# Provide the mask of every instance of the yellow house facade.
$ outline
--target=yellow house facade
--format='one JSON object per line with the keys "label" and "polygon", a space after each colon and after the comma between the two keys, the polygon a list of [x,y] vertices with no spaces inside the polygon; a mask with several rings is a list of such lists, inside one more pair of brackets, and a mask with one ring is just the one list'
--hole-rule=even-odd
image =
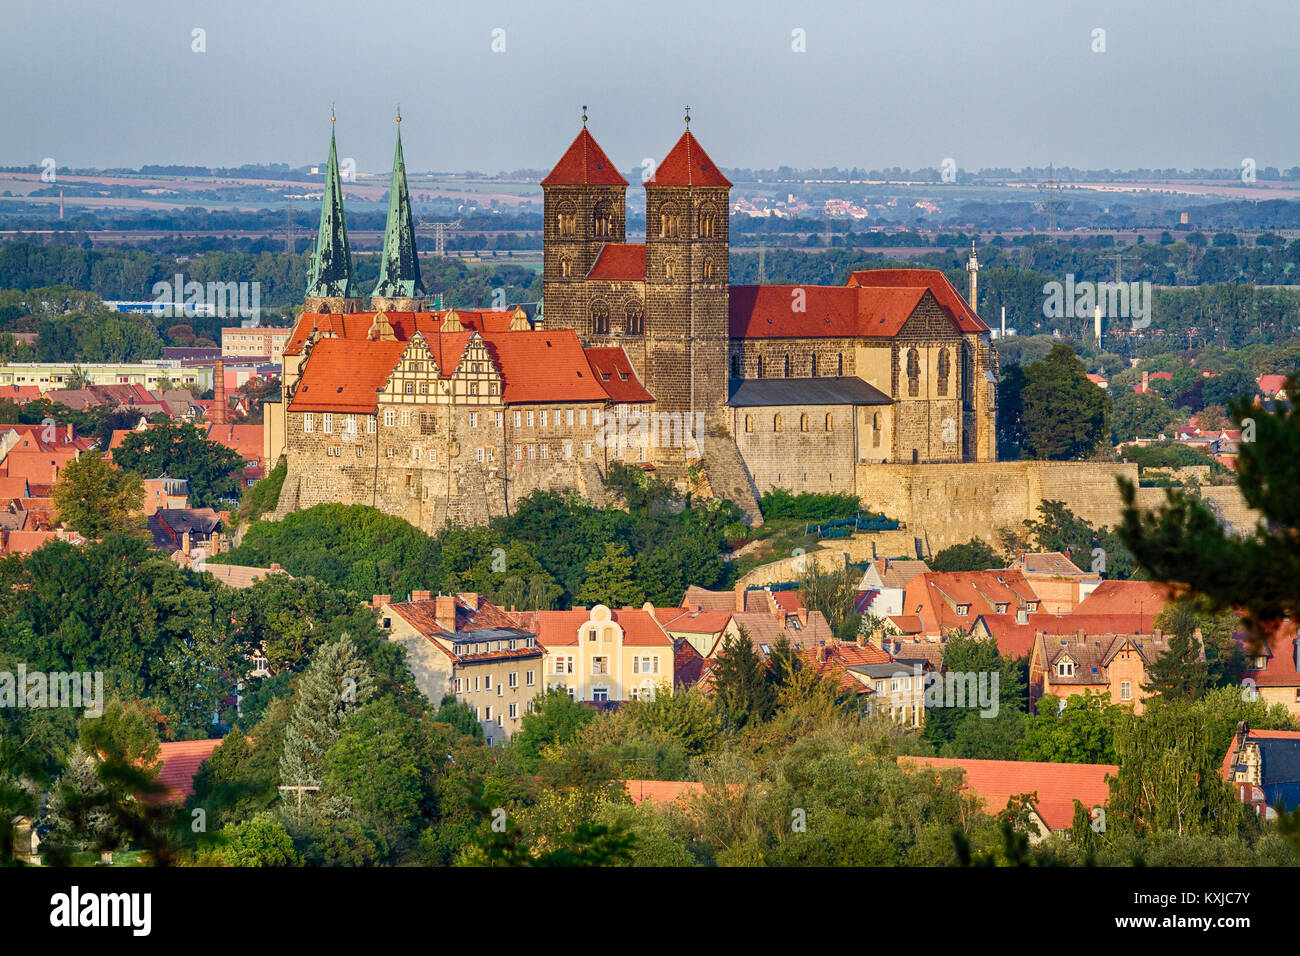
{"label": "yellow house facade", "polygon": [[666,688],[671,693],[674,677],[674,651],[672,639],[659,624],[651,604],[639,609],[613,610],[603,605],[596,605],[589,610],[543,611],[537,613],[538,640],[544,650],[544,681],[547,689],[560,688],[576,701],[600,703],[650,699]]}

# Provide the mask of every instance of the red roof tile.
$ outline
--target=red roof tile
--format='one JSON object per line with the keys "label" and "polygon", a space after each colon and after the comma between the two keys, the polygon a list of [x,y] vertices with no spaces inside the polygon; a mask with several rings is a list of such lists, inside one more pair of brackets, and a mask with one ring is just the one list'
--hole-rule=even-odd
{"label": "red roof tile", "polygon": [[655,398],[643,386],[622,347],[593,347],[583,349],[596,380],[612,402],[644,404],[654,402]]}
{"label": "red roof tile", "polygon": [[541,180],[541,186],[564,185],[629,185],[611,161],[584,126],[578,135],[549,174]]}
{"label": "red roof tile", "polygon": [[682,135],[646,183],[646,187],[665,186],[712,186],[729,188],[733,185],[721,172],[688,129]]}
{"label": "red roof tile", "polygon": [[[591,620],[591,611],[583,608],[565,611],[538,611],[538,640],[545,647],[577,645],[579,628]],[[672,641],[660,627],[653,615],[637,609],[626,608],[621,610],[611,610],[611,619],[624,629],[624,644],[631,646],[672,646]]]}
{"label": "red roof tile", "polygon": [[181,803],[194,791],[193,780],[201,765],[216,747],[222,743],[221,737],[203,740],[160,743],[159,759],[161,764],[155,782],[164,786],[166,791],[154,799],[168,803]]}
{"label": "red roof tile", "polygon": [[891,337],[897,334],[924,298],[926,291],[924,287],[875,289],[804,285],[767,285],[763,286],[731,286],[729,301],[729,334],[736,338],[873,337]]}
{"label": "red roof tile", "polygon": [[852,272],[847,285],[874,288],[925,287],[934,295],[940,306],[963,332],[986,332],[990,329],[977,315],[940,270],[926,269],[878,269]]}
{"label": "red roof tile", "polygon": [[622,782],[633,803],[638,805],[646,801],[656,804],[669,805],[676,803],[685,804],[704,793],[704,784],[690,781],[626,780]]}
{"label": "red roof tile", "polygon": [[326,339],[317,342],[305,363],[302,377],[289,409],[294,412],[317,411],[352,413],[370,413],[376,410],[378,393],[383,389],[406,346],[405,342],[343,339]]}
{"label": "red roof tile", "polygon": [[597,280],[645,282],[647,276],[646,249],[645,244],[617,243],[606,243],[587,276],[588,279]]}
{"label": "red roof tile", "polygon": [[1013,795],[1037,792],[1036,810],[1052,831],[1069,829],[1073,824],[1075,798],[1089,809],[1106,804],[1109,797],[1109,787],[1105,776],[1118,774],[1118,766],[1106,765],[920,757],[902,757],[899,764],[917,770],[927,765],[937,770],[959,768],[965,771],[965,786],[984,799],[984,811],[994,816],[1005,808]]}

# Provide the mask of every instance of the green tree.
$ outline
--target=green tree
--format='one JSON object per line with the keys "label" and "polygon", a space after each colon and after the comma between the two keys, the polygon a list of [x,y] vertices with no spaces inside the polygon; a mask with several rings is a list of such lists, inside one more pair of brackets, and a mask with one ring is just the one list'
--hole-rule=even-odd
{"label": "green tree", "polygon": [[451,694],[443,696],[439,709],[433,715],[433,721],[450,724],[454,728],[462,735],[481,740],[486,738],[480,721],[476,717],[472,708]]}
{"label": "green tree", "polygon": [[968,543],[948,546],[933,556],[929,563],[931,570],[937,572],[978,571],[1001,567],[1005,562],[990,545],[979,539],[973,537]]}
{"label": "green tree", "polygon": [[687,753],[693,756],[701,754],[707,750],[719,731],[717,717],[708,699],[696,687],[674,693],[668,692],[656,694],[651,700],[634,703],[628,707],[628,714],[641,730],[649,733],[660,731],[681,742]]}
{"label": "green tree", "polygon": [[263,811],[246,820],[228,827],[219,832],[220,842],[203,862],[232,867],[280,867],[301,865],[302,861],[283,822],[269,811]]}
{"label": "green tree", "polygon": [[88,538],[99,538],[113,530],[126,531],[138,526],[144,497],[143,482],[138,474],[112,467],[99,451],[88,451],[65,466],[54,485],[52,496],[61,523]]}
{"label": "green tree", "polygon": [[201,431],[190,422],[152,426],[144,431],[129,433],[114,452],[114,462],[122,468],[151,478],[163,474],[188,481],[190,502],[193,507],[214,506],[224,499],[239,498],[241,484],[239,474],[244,464],[243,459],[231,449],[206,439]]}
{"label": "green tree", "polygon": [[737,633],[727,635],[723,640],[712,673],[714,704],[725,727],[737,728],[769,719],[776,711],[776,696],[771,674],[763,657],[757,652],[744,628],[740,627]]}
{"label": "green tree", "polygon": [[1053,347],[1044,360],[1030,364],[1024,370],[1026,383],[1020,397],[1023,404],[1022,421],[1026,450],[1035,458],[1060,460],[1081,458],[1096,450],[1110,435],[1111,400],[1107,393],[1087,379],[1085,366],[1069,345],[1060,344]]}
{"label": "green tree", "polygon": [[1138,393],[1126,388],[1120,388],[1115,392],[1112,441],[1117,444],[1139,438],[1153,438],[1162,433],[1174,423],[1175,415],[1168,403],[1155,392]]}
{"label": "green tree", "polygon": [[638,607],[644,603],[645,593],[636,581],[634,570],[635,560],[621,544],[605,543],[603,555],[591,560],[586,566],[586,578],[577,596],[579,602],[591,604],[603,604],[611,608]]}
{"label": "green tree", "polygon": [[511,746],[525,766],[535,771],[541,760],[543,749],[549,746],[569,743],[582,727],[595,717],[595,710],[571,699],[563,689],[554,688],[533,699],[532,710],[524,715],[519,729],[511,738]]}
{"label": "green tree", "polygon": [[1086,691],[1083,695],[1071,695],[1061,700],[1050,694],[1038,699],[1036,714],[1027,720],[1024,735],[1018,747],[1018,759],[1033,761],[1061,763],[1100,763],[1111,764],[1115,762],[1114,739],[1116,726],[1129,709],[1121,705],[1112,704],[1108,693],[1096,695]]}

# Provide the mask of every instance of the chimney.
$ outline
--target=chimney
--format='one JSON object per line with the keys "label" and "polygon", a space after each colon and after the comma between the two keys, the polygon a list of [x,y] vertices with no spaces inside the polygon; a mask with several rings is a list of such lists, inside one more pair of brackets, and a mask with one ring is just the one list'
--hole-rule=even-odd
{"label": "chimney", "polygon": [[1142,373],[1141,385],[1143,394],[1148,391],[1149,383],[1149,376],[1148,371],[1144,370]]}
{"label": "chimney", "polygon": [[[391,604],[391,595],[383,594],[374,594],[372,600],[372,608],[377,609]],[[272,571],[278,570],[278,565],[272,565]]]}
{"label": "chimney", "polygon": [[187,530],[182,532],[181,541],[181,550],[188,555],[190,551],[190,532]]}
{"label": "chimney", "polygon": [[280,573],[282,570],[280,563],[272,563],[269,569],[271,573]]}
{"label": "chimney", "polygon": [[[432,599],[432,593],[428,590],[413,590],[410,595],[410,601],[415,602],[428,601]],[[439,601],[441,601],[443,597],[439,596]]]}
{"label": "chimney", "polygon": [[806,627],[808,619],[808,611],[806,607],[800,607],[797,612],[797,615],[801,625]]}
{"label": "chimney", "polygon": [[228,420],[227,403],[224,374],[224,364],[221,359],[217,359],[214,370],[214,405],[213,424],[226,424]]}
{"label": "chimney", "polygon": [[745,593],[746,587],[742,584],[736,584],[734,588],[735,600],[735,611],[742,614],[745,610]]}
{"label": "chimney", "polygon": [[[456,600],[454,596],[439,595],[436,599],[435,608],[435,619],[438,624],[448,631],[456,631]],[[427,595],[429,592],[420,592]]]}
{"label": "chimney", "polygon": [[66,426],[66,443],[72,443],[75,439],[75,427],[70,421]]}

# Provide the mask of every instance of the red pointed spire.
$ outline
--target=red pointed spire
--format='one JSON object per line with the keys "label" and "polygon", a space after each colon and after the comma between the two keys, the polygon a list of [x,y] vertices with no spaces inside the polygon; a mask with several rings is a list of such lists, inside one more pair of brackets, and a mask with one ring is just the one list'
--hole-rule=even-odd
{"label": "red pointed spire", "polygon": [[591,185],[628,186],[627,182],[584,126],[581,131],[553,169],[541,182],[541,186],[560,185]]}
{"label": "red pointed spire", "polygon": [[688,130],[681,137],[655,171],[647,186],[700,186],[733,187]]}

